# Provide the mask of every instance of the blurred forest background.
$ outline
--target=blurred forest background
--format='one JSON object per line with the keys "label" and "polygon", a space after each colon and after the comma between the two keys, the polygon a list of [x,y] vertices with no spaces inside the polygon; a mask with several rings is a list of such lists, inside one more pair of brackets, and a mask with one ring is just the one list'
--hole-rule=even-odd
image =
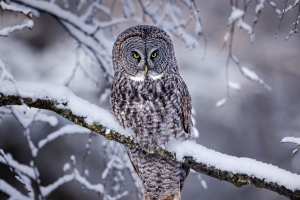
{"label": "blurred forest background", "polygon": [[[299,137],[300,129],[300,37],[296,34],[285,40],[290,30],[295,17],[296,12],[290,12],[285,15],[276,40],[275,33],[279,24],[279,19],[270,6],[266,6],[255,28],[255,43],[251,44],[249,37],[244,31],[236,29],[233,47],[233,51],[243,65],[252,70],[271,87],[272,91],[266,90],[263,86],[243,77],[238,69],[232,62],[229,66],[229,80],[240,83],[242,89],[238,92],[231,91],[231,96],[224,106],[219,108],[215,106],[216,102],[226,96],[226,74],[225,66],[227,54],[227,49],[217,56],[223,44],[223,38],[228,28],[226,25],[231,11],[229,1],[208,1],[200,0],[195,2],[201,12],[203,28],[207,41],[206,56],[202,59],[204,51],[204,43],[202,39],[196,49],[189,50],[182,41],[171,34],[181,74],[187,85],[191,94],[193,105],[196,111],[196,126],[199,132],[198,143],[206,147],[223,153],[240,157],[249,157],[266,163],[270,163],[292,172],[300,174],[300,155],[291,156],[294,145],[280,143],[282,138],[288,136]],[[0,37],[0,54],[17,81],[38,82],[64,84],[71,74],[79,56],[82,66],[93,69],[98,78],[95,82],[88,79],[79,69],[68,87],[77,95],[104,108],[109,109],[109,102],[99,104],[100,95],[104,89],[103,77],[96,63],[84,56],[76,53],[76,42],[62,27],[56,19],[45,13],[40,13],[40,17],[32,19],[35,24],[32,30],[24,30],[13,33],[8,37]],[[78,169],[82,168],[82,160],[86,151],[85,146],[89,140],[89,135],[73,135],[62,137],[46,145],[41,151],[35,162],[40,170],[41,184],[46,185],[51,183],[61,176],[64,163],[68,162],[71,155],[76,155]],[[201,174],[201,178],[207,182],[207,190],[202,186],[195,175],[190,174],[183,190],[183,199],[203,199],[207,200],[228,199],[271,199],[278,200],[286,198],[273,192],[249,186],[238,188],[227,182],[217,180]],[[9,153],[21,163],[27,164],[31,161],[30,152],[22,128],[12,116],[6,115],[0,120],[0,148]],[[101,175],[105,166],[101,144],[103,137],[97,136],[92,138],[90,154],[85,160],[85,168],[89,169],[88,180],[93,183],[101,182]],[[71,182],[60,187],[51,194],[48,199],[100,199],[99,195],[92,191],[86,190],[77,182]],[[53,127],[44,123],[35,123],[31,128],[31,136],[34,144],[51,133],[69,122],[59,116],[59,126]],[[0,8],[0,29],[23,21],[24,17],[11,12],[3,12]],[[13,185],[20,185],[13,177],[6,165],[0,164],[0,177]],[[130,193],[122,199],[136,199],[132,182],[127,174],[126,187]],[[113,39],[126,28],[135,25],[132,21],[115,27],[113,31]],[[279,8],[283,9],[284,5],[283,1],[277,1]],[[76,1],[70,1],[70,8],[75,6]],[[251,23],[253,15],[250,15],[248,19]],[[0,199],[7,198],[0,194]],[[120,5],[116,3],[116,11]],[[185,14],[188,19],[189,10]],[[254,8],[248,11],[253,12]]]}

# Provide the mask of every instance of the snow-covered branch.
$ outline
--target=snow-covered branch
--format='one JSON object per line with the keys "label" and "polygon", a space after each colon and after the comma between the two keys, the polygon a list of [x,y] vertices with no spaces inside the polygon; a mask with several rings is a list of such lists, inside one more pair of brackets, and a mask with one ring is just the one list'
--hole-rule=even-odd
{"label": "snow-covered branch", "polygon": [[87,188],[91,190],[93,190],[101,194],[102,193],[104,193],[104,188],[102,184],[99,184],[93,185],[87,181],[84,177],[82,177],[77,169],[74,169],[74,172],[70,174],[67,174],[61,177],[53,183],[47,186],[41,188],[42,194],[45,196],[49,195],[52,192],[57,188],[62,185],[68,182],[75,180],[82,184],[83,185]]}
{"label": "snow-covered branch", "polygon": [[32,18],[32,14],[30,9],[25,9],[17,7],[13,5],[9,5],[7,4],[3,1],[0,2],[0,8],[1,6],[2,10],[5,10],[15,12],[21,13],[25,15],[26,16],[31,19]]}
{"label": "snow-covered branch", "polygon": [[16,25],[11,27],[7,27],[3,29],[0,30],[0,36],[2,36],[7,37],[10,33],[26,28],[32,29],[32,28],[34,24],[32,20],[26,20],[22,23],[24,24],[18,25]]}
{"label": "snow-covered branch", "polygon": [[0,3],[0,7],[2,10],[6,10],[10,11],[17,12],[24,14],[25,16],[29,18],[29,20],[27,19],[20,25],[11,26],[4,28],[0,30],[0,36],[2,36],[7,37],[10,33],[26,28],[32,29],[34,22],[30,19],[32,19],[32,14],[30,10],[29,9],[25,9],[13,6],[14,5],[9,5],[2,1]]}
{"label": "snow-covered branch", "polygon": [[[7,164],[8,162],[9,167],[10,167],[17,170],[28,177],[34,179],[34,170],[30,167],[29,166],[18,163],[16,160],[15,161],[9,153],[8,156],[7,154],[4,160],[4,156],[0,156],[0,163]],[[2,155],[1,153],[0,155]]]}
{"label": "snow-covered branch", "polygon": [[[151,154],[156,154],[165,159],[170,159],[184,164],[197,171],[218,179],[227,181],[239,187],[250,184],[271,190],[292,199],[300,199],[300,176],[284,170],[270,164],[266,164],[249,158],[240,158],[223,154],[206,148],[200,145],[190,141],[180,142],[171,142],[166,150],[149,145],[145,146],[139,144],[133,141],[130,136],[129,130],[125,130],[117,123],[109,112],[98,107],[76,96],[65,87],[57,85],[50,85],[39,83],[16,83],[14,84],[9,81],[4,81],[0,88],[0,106],[13,105],[20,105],[24,103],[30,107],[51,110],[75,123],[101,135],[110,140],[113,140],[129,147],[139,149]],[[17,85],[19,91],[15,90]]]}
{"label": "snow-covered branch", "polygon": [[298,145],[298,147],[292,151],[292,155],[295,155],[300,149],[300,138],[290,137],[287,137],[283,138],[281,142],[284,143],[293,143],[297,145]]}
{"label": "snow-covered branch", "polygon": [[27,200],[31,200],[31,198],[29,198],[21,193],[5,181],[1,179],[0,180],[0,192],[1,192],[9,196],[10,197],[14,197],[10,199],[18,199]]}

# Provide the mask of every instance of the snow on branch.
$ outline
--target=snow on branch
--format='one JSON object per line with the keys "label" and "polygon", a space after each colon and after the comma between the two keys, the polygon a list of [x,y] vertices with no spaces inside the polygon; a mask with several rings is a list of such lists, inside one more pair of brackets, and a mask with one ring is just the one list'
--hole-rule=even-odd
{"label": "snow on branch", "polygon": [[77,169],[74,169],[73,173],[69,174],[67,174],[59,178],[58,180],[51,184],[47,186],[43,187],[41,187],[41,191],[44,196],[48,196],[51,193],[57,188],[62,185],[68,182],[75,180],[77,181],[83,185],[87,188],[91,190],[93,190],[101,194],[104,193],[104,188],[102,184],[98,184],[94,185],[90,183],[83,177],[82,177]]}
{"label": "snow on branch", "polygon": [[0,30],[0,36],[7,37],[10,33],[26,28],[32,29],[32,28],[34,24],[35,23],[31,20],[26,20],[22,23],[24,24],[18,25],[16,25],[11,27],[7,27]]}
{"label": "snow on branch", "polygon": [[39,141],[38,146],[40,149],[46,145],[48,143],[54,140],[59,137],[66,135],[79,134],[86,134],[90,133],[90,131],[84,128],[77,125],[67,125],[65,126],[64,126],[58,130],[49,134],[46,138]]}
{"label": "snow on branch", "polygon": [[[233,87],[232,82],[229,78],[229,70],[230,62],[233,62],[237,67],[243,76],[251,80],[260,84],[265,88],[270,91],[273,89],[265,83],[255,72],[250,70],[242,65],[238,58],[234,53],[233,46],[234,40],[234,36],[236,33],[236,27],[239,29],[244,30],[249,36],[251,43],[254,43],[255,39],[255,27],[259,20],[259,18],[264,9],[266,4],[272,7],[281,22],[283,15],[281,11],[273,1],[269,0],[259,0],[255,1],[251,0],[244,0],[242,4],[243,5],[239,4],[240,0],[229,0],[230,4],[231,10],[230,14],[228,18],[228,30],[224,36],[224,42],[219,54],[226,48],[228,48],[228,52],[225,66],[226,70],[227,93],[225,97],[215,103],[216,107],[220,107],[224,106],[229,99],[231,95],[231,90],[239,91],[241,88],[238,83],[235,83]],[[252,24],[246,22],[247,15],[249,12],[249,7],[251,3],[256,3],[254,10],[254,14]],[[297,26],[295,23],[295,30]]]}
{"label": "snow on branch", "polygon": [[[10,168],[14,168],[13,169],[18,171],[27,176],[30,178],[34,179],[34,177],[35,177],[33,168],[29,167],[30,166],[24,165],[19,163],[15,160],[13,158],[10,154],[6,154],[6,156],[0,156],[0,163],[4,164],[8,164]],[[0,155],[4,155],[4,153],[0,153]]]}
{"label": "snow on branch", "polygon": [[24,4],[25,5],[39,10],[43,10],[45,12],[55,16],[62,20],[67,21],[76,27],[81,29],[87,34],[94,34],[98,27],[93,26],[85,23],[82,21],[80,19],[79,21],[77,16],[68,11],[64,10],[57,5],[46,1],[28,0],[16,0],[15,2]]}
{"label": "snow on branch", "polygon": [[[8,81],[4,81],[0,88],[0,106],[13,105],[21,105],[22,101],[30,107],[51,110],[68,119],[76,124],[87,128],[94,132],[100,134],[109,140],[113,140],[129,147],[139,149],[151,154],[155,154],[160,156],[165,159],[169,159],[184,164],[197,171],[218,179],[227,181],[239,187],[250,184],[273,191],[292,199],[300,199],[300,176],[284,170],[270,164],[266,164],[249,158],[240,158],[223,154],[206,148],[200,145],[190,141],[180,142],[171,142],[166,150],[150,145],[142,145],[134,142],[130,137],[129,130],[125,130],[117,123],[109,112],[98,107],[76,96],[65,87],[57,85],[50,85],[39,83],[12,83]],[[84,183],[84,181],[77,177],[79,182]],[[15,90],[16,84],[20,91]],[[76,170],[74,175],[70,175],[76,178]]]}
{"label": "snow on branch", "polygon": [[[23,0],[12,0],[12,2],[49,14],[55,18],[78,43],[87,49],[92,53],[92,57],[99,63],[99,67],[102,69],[104,77],[108,86],[111,84],[113,71],[112,70],[111,55],[110,57],[111,51],[110,50],[114,42],[104,34],[104,30],[108,30],[105,28],[109,28],[128,21],[128,19],[124,18],[115,18],[111,12],[110,8],[96,1],[90,4],[83,14],[79,16],[74,12],[61,8],[59,5],[52,1]],[[102,12],[109,17],[109,21],[100,21],[94,16],[98,11]],[[85,69],[81,69],[86,73],[89,70]],[[65,6],[66,9],[69,6]],[[88,72],[91,74],[93,72]]]}
{"label": "snow on branch", "polygon": [[294,143],[298,145],[300,145],[300,138],[290,137],[286,137],[284,138],[283,138],[281,142],[284,143]]}
{"label": "snow on branch", "polygon": [[10,11],[17,12],[24,14],[25,16],[29,18],[29,21],[28,19],[23,22],[23,24],[4,28],[0,30],[0,36],[2,36],[7,37],[10,33],[26,28],[32,29],[34,22],[30,19],[32,19],[32,14],[30,10],[28,9],[19,8],[12,5],[9,5],[2,1],[0,3],[0,8],[2,8],[2,10],[6,10]]}
{"label": "snow on branch", "polygon": [[[6,156],[3,150],[1,148],[0,150],[0,162],[5,163],[9,167],[11,171],[14,175],[15,179],[20,182],[23,186],[27,194],[30,194],[32,190],[31,188],[30,191],[27,187],[26,182],[27,182],[29,181],[24,181],[24,177],[22,173],[24,172],[17,171],[19,170],[15,167],[10,166],[10,164],[6,158]],[[10,158],[11,160],[11,155]],[[21,166],[20,164],[19,167]],[[16,162],[15,163],[16,165]]]}
{"label": "snow on branch", "polygon": [[283,138],[281,142],[284,143],[293,143],[297,145],[298,145],[298,147],[292,151],[292,155],[294,155],[299,151],[300,147],[300,138],[290,137],[286,137],[284,138]]}
{"label": "snow on branch", "polygon": [[295,0],[294,4],[290,5],[284,9],[283,9],[282,13],[286,13],[291,10],[295,7],[300,3],[300,0]]}
{"label": "snow on branch", "polygon": [[0,180],[0,192],[4,193],[6,195],[12,199],[19,199],[26,200],[30,200],[32,199],[24,195],[17,190],[5,181],[1,179]]}
{"label": "snow on branch", "polygon": [[18,12],[23,14],[29,18],[32,19],[32,14],[30,9],[25,9],[17,7],[13,5],[9,5],[7,4],[3,1],[0,2],[0,7],[4,10],[12,11],[14,12]]}

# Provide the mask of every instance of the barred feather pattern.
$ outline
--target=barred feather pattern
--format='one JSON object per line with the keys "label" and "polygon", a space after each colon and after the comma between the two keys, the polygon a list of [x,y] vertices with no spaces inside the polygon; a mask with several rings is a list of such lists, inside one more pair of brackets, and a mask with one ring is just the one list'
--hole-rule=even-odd
{"label": "barred feather pattern", "polygon": [[[113,51],[113,60],[115,73],[110,97],[111,111],[121,125],[125,128],[131,128],[134,140],[142,144],[154,145],[165,148],[168,142],[174,139],[182,141],[184,140],[193,139],[190,133],[192,125],[191,118],[191,98],[184,82],[179,74],[172,44],[170,37],[161,29],[149,26],[138,26],[126,30],[120,35],[115,43]],[[181,164],[168,160],[163,159],[155,155],[149,155],[139,150],[127,148],[127,152],[132,163],[144,186],[144,200],[156,200],[180,199],[180,192],[190,169]],[[147,60],[148,52],[155,47],[160,55],[157,60],[152,61]],[[131,57],[127,52],[131,52],[132,48],[141,54],[141,60],[135,64]],[[146,73],[138,66],[140,63],[150,65],[150,72]],[[143,75],[143,78],[137,80],[132,77]],[[155,79],[151,78],[151,72],[153,76],[160,75]]]}

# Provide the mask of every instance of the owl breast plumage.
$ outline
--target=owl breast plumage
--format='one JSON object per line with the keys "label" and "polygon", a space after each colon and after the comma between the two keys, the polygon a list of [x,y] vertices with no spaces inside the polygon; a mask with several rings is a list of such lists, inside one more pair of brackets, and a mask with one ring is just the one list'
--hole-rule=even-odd
{"label": "owl breast plumage", "polygon": [[[182,78],[180,77],[174,53],[172,41],[165,31],[156,27],[148,26],[136,26],[126,30],[119,36],[114,45],[113,51],[114,79],[112,87],[112,92],[110,97],[111,111],[121,125],[125,128],[130,128],[134,139],[137,143],[152,145],[159,147],[165,148],[168,142],[174,139],[182,141],[184,140],[193,139],[190,133],[192,124],[191,119],[191,99],[186,86]],[[180,199],[180,192],[182,187],[190,169],[173,161],[166,160],[154,155],[147,154],[139,150],[127,148],[128,155],[134,167],[144,186],[144,199]]]}

